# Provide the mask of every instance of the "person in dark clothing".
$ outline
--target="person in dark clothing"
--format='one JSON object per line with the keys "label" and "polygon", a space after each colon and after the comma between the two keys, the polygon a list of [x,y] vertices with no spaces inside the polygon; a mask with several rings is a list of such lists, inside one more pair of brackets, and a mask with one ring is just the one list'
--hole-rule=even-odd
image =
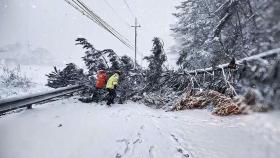
{"label": "person in dark clothing", "polygon": [[116,97],[117,96],[116,91],[115,89],[108,89],[109,95],[108,93],[107,105],[109,105],[114,104],[114,100]]}

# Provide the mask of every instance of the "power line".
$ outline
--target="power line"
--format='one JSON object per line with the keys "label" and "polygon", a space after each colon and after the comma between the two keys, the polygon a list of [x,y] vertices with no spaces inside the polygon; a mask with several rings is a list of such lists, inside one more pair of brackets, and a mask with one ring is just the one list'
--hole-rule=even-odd
{"label": "power line", "polygon": [[[107,30],[120,40],[130,47],[132,47],[133,49],[133,47],[130,43],[128,39],[123,36],[107,23],[100,17],[95,13],[88,8],[82,1],[78,0],[77,0],[82,6],[83,7],[87,10],[90,14],[91,15],[101,24],[103,28]],[[74,1],[76,0],[71,0]]]}
{"label": "power line", "polygon": [[118,14],[118,13],[113,7],[107,0],[104,0],[105,4],[110,8],[111,8],[111,9],[115,14],[118,18],[119,16],[119,18],[123,23],[129,27],[130,27],[130,25],[125,19],[120,16],[120,14]]}
{"label": "power line", "polygon": [[135,18],[136,17],[131,8],[126,0],[123,0],[123,1],[128,9],[132,17]]}
{"label": "power line", "polygon": [[91,15],[90,10],[86,8],[83,8],[83,6],[81,4],[74,0],[72,0],[74,4],[75,2],[76,6],[71,3],[67,0],[64,1],[66,1],[72,6],[79,11],[84,15],[86,16],[93,21],[103,28],[111,33],[115,36],[116,36],[115,33],[114,33],[99,20],[101,19],[99,19],[95,16]]}
{"label": "power line", "polygon": [[[129,48],[133,50],[135,50],[135,46],[131,44],[131,43],[128,39],[123,36],[107,23],[100,17],[86,6],[81,0],[72,0],[72,2],[69,1],[71,0],[64,0],[74,8],[87,17],[101,27],[110,33],[114,36],[125,45]],[[137,50],[137,51],[142,57],[144,56],[142,53]]]}
{"label": "power line", "polygon": [[72,2],[68,1],[70,0],[64,0],[74,8],[84,15],[97,24],[104,29],[110,33],[115,37],[121,42],[129,48],[132,49],[134,49],[134,47],[128,39],[123,36],[111,26],[95,13],[86,6],[86,4],[85,4],[79,0],[72,0]]}

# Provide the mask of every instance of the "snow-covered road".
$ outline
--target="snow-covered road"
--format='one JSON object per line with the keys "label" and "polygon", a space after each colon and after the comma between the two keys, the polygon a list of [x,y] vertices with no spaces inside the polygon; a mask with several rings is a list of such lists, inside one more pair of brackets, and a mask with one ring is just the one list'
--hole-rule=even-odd
{"label": "snow-covered road", "polygon": [[199,158],[278,158],[280,154],[280,113],[276,112],[267,114],[253,114],[245,116],[223,117],[212,116],[207,110],[195,110],[176,112],[165,112],[161,110],[152,109],[143,105],[138,105],[134,103],[123,105],[115,105],[110,108],[101,105],[93,104],[83,104],[73,98],[71,98],[42,105],[38,105],[33,109],[7,115],[0,117],[0,158],[184,158],[188,157]]}

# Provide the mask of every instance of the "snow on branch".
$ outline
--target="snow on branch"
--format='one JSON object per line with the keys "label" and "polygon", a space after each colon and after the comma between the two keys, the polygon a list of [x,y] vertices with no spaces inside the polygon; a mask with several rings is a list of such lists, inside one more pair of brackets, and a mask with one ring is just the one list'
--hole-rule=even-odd
{"label": "snow on branch", "polygon": [[230,1],[227,1],[221,5],[213,14],[215,14],[219,12],[225,8],[225,6],[227,6],[228,5]]}
{"label": "snow on branch", "polygon": [[228,13],[227,12],[224,16],[219,22],[215,28],[213,32],[214,32],[214,37],[218,37],[224,25],[230,17],[232,14]]}
{"label": "snow on branch", "polygon": [[223,10],[224,13],[222,13],[221,19],[218,23],[216,27],[215,26],[213,33],[214,31],[214,37],[219,37],[221,31],[224,26],[229,19],[230,19],[231,15],[233,15],[234,9],[237,4],[238,4],[238,0],[230,0],[225,3],[225,4],[221,6],[220,10]]}
{"label": "snow on branch", "polygon": [[[280,48],[278,48],[276,49],[270,50],[266,52],[255,55],[241,59],[236,61],[235,64],[238,64],[236,65],[243,63],[241,62],[248,61],[257,60],[273,56],[279,54],[280,54]],[[179,74],[181,75],[188,74],[192,75],[208,73],[215,71],[219,71],[223,69],[228,69],[229,67],[230,69],[229,64],[221,64],[223,65],[219,65],[216,67],[215,68],[211,67],[203,69],[198,69],[191,71]]]}

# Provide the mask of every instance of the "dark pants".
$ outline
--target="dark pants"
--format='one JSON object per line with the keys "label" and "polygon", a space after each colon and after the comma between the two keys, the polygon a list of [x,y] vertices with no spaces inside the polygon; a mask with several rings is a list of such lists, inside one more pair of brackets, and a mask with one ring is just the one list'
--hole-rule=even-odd
{"label": "dark pants", "polygon": [[115,89],[107,89],[109,93],[107,99],[107,105],[109,105],[114,104],[114,100],[116,96],[116,92]]}
{"label": "dark pants", "polygon": [[107,93],[106,92],[105,89],[96,88],[92,94],[92,101],[93,101],[97,103],[103,100],[101,99],[105,96],[103,95]]}

